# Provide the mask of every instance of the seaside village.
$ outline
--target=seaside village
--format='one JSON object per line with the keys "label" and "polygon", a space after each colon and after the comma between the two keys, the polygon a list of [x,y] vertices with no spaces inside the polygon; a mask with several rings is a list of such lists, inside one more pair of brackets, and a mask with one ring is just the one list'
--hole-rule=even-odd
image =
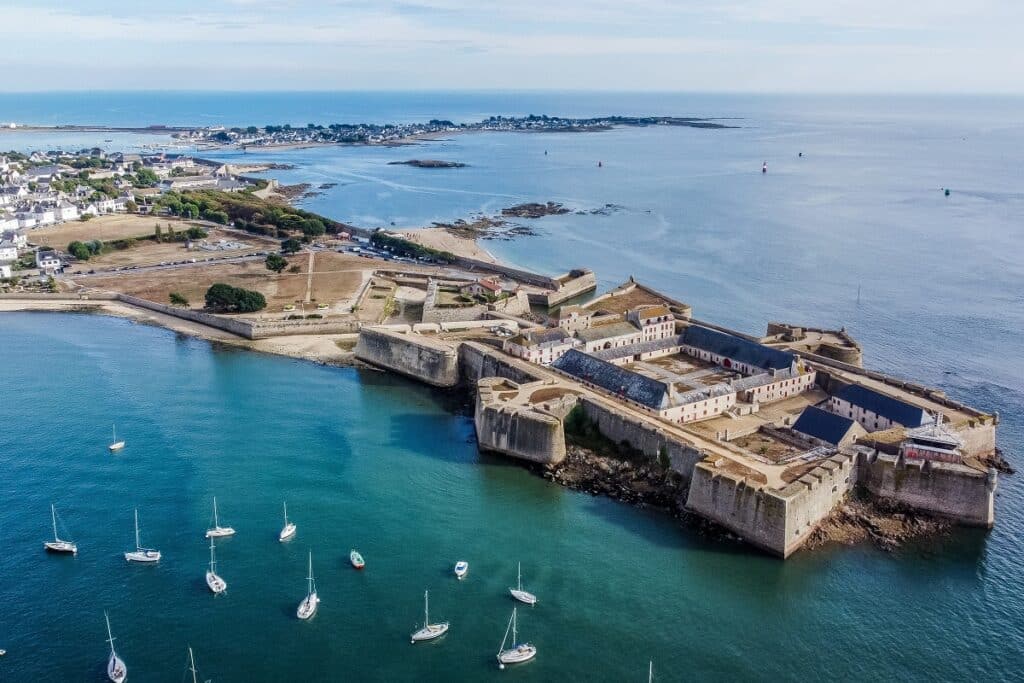
{"label": "seaside village", "polygon": [[31,230],[73,221],[86,221],[103,215],[127,212],[145,214],[152,210],[150,201],[168,191],[208,189],[233,192],[252,186],[252,182],[231,174],[229,167],[179,154],[163,154],[107,153],[98,147],[73,153],[59,151],[35,152],[30,155],[0,155],[0,279],[11,278],[20,263],[26,268],[35,267],[44,275],[51,275],[67,265],[69,259],[57,250],[32,248]]}
{"label": "seaside village", "polygon": [[[999,416],[953,401],[941,391],[863,368],[861,347],[848,332],[770,322],[764,335],[756,337],[696,318],[691,306],[632,280],[588,301],[597,286],[596,274],[582,267],[557,276],[540,275],[473,258],[424,248],[414,232],[370,231],[334,223],[333,233],[308,242],[273,274],[263,259],[283,246],[278,237],[242,232],[237,225],[204,225],[223,240],[245,239],[229,256],[183,259],[181,245],[152,242],[88,261],[89,271],[60,272],[70,257],[55,250],[31,246],[55,224],[116,212],[148,214],[162,192],[207,189],[235,192],[260,183],[205,161],[171,154],[106,154],[96,149],[74,154],[52,152],[0,159],[0,280],[11,277],[13,268],[37,268],[67,307],[111,305],[182,320],[258,349],[293,354],[315,350],[314,360],[352,359],[442,388],[467,387],[475,396],[474,418],[479,448],[557,471],[584,430],[630,458],[645,460],[674,482],[680,508],[713,521],[753,545],[784,558],[795,552],[848,496],[858,495],[980,527],[993,526],[997,470],[996,428]],[[258,290],[265,301],[254,314],[205,311],[202,296],[216,282]],[[168,221],[188,230],[189,220],[153,215]],[[66,244],[73,231],[65,231],[50,244]]]}

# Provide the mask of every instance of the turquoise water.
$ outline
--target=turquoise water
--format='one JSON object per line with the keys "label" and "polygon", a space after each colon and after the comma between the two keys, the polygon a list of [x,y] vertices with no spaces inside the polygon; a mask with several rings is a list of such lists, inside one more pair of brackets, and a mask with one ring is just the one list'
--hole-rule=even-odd
{"label": "turquoise water", "polygon": [[[105,659],[103,609],[108,609],[133,680],[180,680],[191,643],[204,674],[216,680],[334,680],[356,673],[371,680],[476,680],[499,675],[492,663],[513,603],[504,593],[521,559],[525,580],[542,604],[522,611],[522,633],[540,647],[538,661],[500,676],[541,680],[642,680],[650,658],[662,680],[780,678],[943,680],[1015,678],[1024,666],[1021,477],[1001,477],[994,531],[962,530],[888,554],[863,546],[799,554],[783,564],[740,545],[703,540],[656,514],[562,490],[514,466],[476,454],[471,422],[459,400],[387,375],[335,369],[218,348],[155,328],[87,316],[6,313],[0,320],[9,394],[0,403],[0,500],[9,501],[0,515],[0,679],[77,680],[99,678]],[[1018,469],[1024,440],[1024,368],[1019,333],[1024,326],[1024,195],[1020,191],[1024,100],[971,98],[809,98],[581,95],[482,96],[212,96],[0,96],[0,119],[75,121],[102,101],[95,123],[121,124],[230,122],[242,104],[256,121],[474,119],[494,113],[654,113],[742,117],[739,130],[627,129],[591,135],[467,135],[414,148],[327,148],[246,156],[298,165],[280,175],[288,182],[339,183],[305,205],[335,218],[370,225],[415,226],[526,201],[557,200],[584,211],[612,202],[623,207],[607,216],[554,216],[535,223],[540,236],[484,245],[519,265],[547,271],[589,264],[607,286],[634,274],[695,306],[696,315],[758,333],[769,319],[846,326],[864,345],[868,365],[944,388],[952,397],[1001,413],[1000,443]],[[208,550],[203,539],[213,494],[239,535],[222,543],[218,558],[230,595],[214,600],[202,581]],[[423,589],[431,589],[432,615],[454,624],[444,642],[415,648],[406,639],[421,614]],[[131,509],[139,506],[144,540],[166,554],[159,567],[126,567],[121,554],[132,542]],[[77,559],[44,556],[51,500],[82,548]],[[312,624],[297,623],[293,611],[304,593],[305,553],[312,548],[323,605]],[[385,162],[426,155],[470,163],[466,169],[426,171]],[[276,542],[283,497],[300,529],[297,540],[285,547]],[[129,446],[112,458],[105,449],[114,418]],[[471,561],[471,579],[459,584],[449,574],[455,559]],[[346,565],[350,547],[362,550],[369,568],[359,575]]]}
{"label": "turquoise water", "polygon": [[[478,456],[472,438],[472,421],[454,398],[382,373],[330,368],[222,348],[156,328],[101,316],[5,313],[0,343],[18,362],[7,369],[16,398],[0,405],[0,457],[3,463],[0,643],[9,651],[0,664],[4,680],[85,680],[99,678],[105,659],[103,610],[109,610],[118,646],[135,680],[180,680],[190,643],[204,675],[217,681],[304,680],[480,680],[502,676],[528,680],[643,680],[646,661],[653,658],[662,680],[829,676],[836,678],[954,679],[1020,668],[1021,623],[1014,620],[1021,577],[1000,547],[1006,533],[963,532],[889,556],[863,546],[800,554],[784,563],[737,545],[700,540],[660,515],[562,489],[500,460]],[[541,604],[520,611],[523,634],[541,649],[537,660],[515,671],[497,672],[493,659],[513,603],[504,591],[514,581],[516,560]],[[237,536],[218,543],[219,570],[230,585],[226,597],[213,598],[203,583],[212,495]],[[421,615],[423,589],[431,589],[432,615],[452,621],[451,633],[438,643],[413,647],[407,637]],[[48,504],[52,501],[80,550],[76,558],[47,556],[40,545],[49,535]],[[120,554],[132,544],[131,512],[139,507],[144,542],[165,553],[158,566],[127,565]],[[311,624],[295,620],[294,609],[304,593],[306,552],[312,550],[322,606]],[[277,543],[283,498],[299,530],[293,543]],[[115,418],[128,446],[119,456],[107,453],[110,425]],[[470,560],[470,578],[458,583],[450,573],[456,559]],[[368,559],[363,574],[346,564],[352,546]]]}

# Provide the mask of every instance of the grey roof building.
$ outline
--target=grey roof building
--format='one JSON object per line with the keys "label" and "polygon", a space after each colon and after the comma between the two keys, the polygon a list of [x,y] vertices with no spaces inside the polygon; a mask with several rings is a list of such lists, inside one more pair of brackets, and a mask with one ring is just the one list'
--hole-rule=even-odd
{"label": "grey roof building", "polygon": [[779,370],[790,368],[795,359],[794,354],[776,349],[739,337],[697,325],[691,325],[683,332],[684,344],[751,366],[768,370]]}
{"label": "grey roof building", "polygon": [[607,362],[573,349],[555,361],[553,367],[617,395],[654,410],[660,411],[671,407],[669,387],[662,382],[629,371]]}
{"label": "grey roof building", "polygon": [[813,438],[835,445],[839,445],[845,442],[853,431],[864,432],[856,421],[821,409],[813,406],[807,406],[793,425],[792,430]]}
{"label": "grey roof building", "polygon": [[900,400],[875,391],[859,384],[850,384],[835,393],[833,397],[907,427],[919,427],[932,421],[932,417],[928,412],[921,408]]}

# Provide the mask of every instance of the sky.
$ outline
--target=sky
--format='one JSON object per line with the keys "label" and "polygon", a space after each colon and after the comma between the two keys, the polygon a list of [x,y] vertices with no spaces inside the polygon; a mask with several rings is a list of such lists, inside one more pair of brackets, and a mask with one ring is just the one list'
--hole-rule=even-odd
{"label": "sky", "polygon": [[0,54],[5,67],[0,91],[179,89],[200,90],[482,90],[541,89],[733,92],[1024,93],[1024,0],[517,0],[166,0],[158,3],[135,0],[0,0]]}

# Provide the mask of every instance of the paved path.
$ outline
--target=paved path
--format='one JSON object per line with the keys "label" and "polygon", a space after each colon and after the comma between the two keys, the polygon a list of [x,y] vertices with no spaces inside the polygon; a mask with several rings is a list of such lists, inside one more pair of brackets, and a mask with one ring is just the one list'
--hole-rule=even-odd
{"label": "paved path", "polygon": [[315,251],[309,251],[308,268],[308,272],[306,290],[304,302],[307,303],[311,303],[312,286],[314,270]]}

